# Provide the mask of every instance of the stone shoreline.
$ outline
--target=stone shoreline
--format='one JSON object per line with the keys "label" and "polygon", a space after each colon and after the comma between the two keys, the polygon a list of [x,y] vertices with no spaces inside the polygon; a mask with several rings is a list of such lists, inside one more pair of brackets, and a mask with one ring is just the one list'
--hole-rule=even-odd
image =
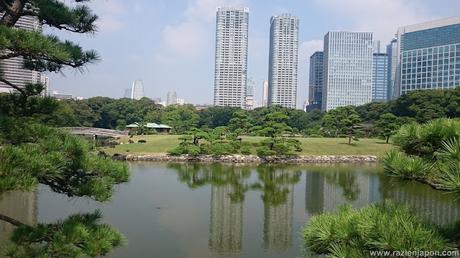
{"label": "stone shoreline", "polygon": [[166,154],[131,155],[133,154],[126,155],[116,154],[112,158],[117,160],[134,161],[168,162],[181,163],[191,162],[208,163],[256,163],[254,164],[267,163],[294,164],[302,164],[317,163],[321,164],[328,163],[330,164],[335,163],[374,163],[378,162],[378,157],[371,155],[333,155],[311,156],[283,157],[266,157],[262,158],[254,155],[227,155],[219,156],[207,155],[191,156],[189,155],[173,156]]}

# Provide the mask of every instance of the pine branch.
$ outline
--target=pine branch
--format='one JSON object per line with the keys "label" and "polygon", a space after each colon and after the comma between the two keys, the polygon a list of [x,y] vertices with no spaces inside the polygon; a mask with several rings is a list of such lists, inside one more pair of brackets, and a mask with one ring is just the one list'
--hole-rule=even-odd
{"label": "pine branch", "polygon": [[17,220],[5,215],[1,214],[0,215],[0,220],[3,221],[4,221],[13,225],[17,227],[27,225]]}
{"label": "pine branch", "polygon": [[4,78],[0,76],[0,82],[2,82],[7,85],[18,91],[22,93],[25,93],[25,91],[21,88],[14,84]]}

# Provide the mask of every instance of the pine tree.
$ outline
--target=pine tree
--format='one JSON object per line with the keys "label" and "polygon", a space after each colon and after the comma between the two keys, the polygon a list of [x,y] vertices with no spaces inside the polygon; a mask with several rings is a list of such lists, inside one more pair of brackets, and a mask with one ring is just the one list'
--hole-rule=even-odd
{"label": "pine tree", "polygon": [[[30,83],[23,87],[7,80],[0,69],[0,81],[14,89],[14,93],[1,96],[0,115],[0,193],[13,190],[31,190],[40,183],[49,186],[53,191],[72,197],[87,197],[100,201],[109,200],[112,195],[114,185],[127,181],[129,177],[128,169],[125,164],[92,155],[90,145],[84,140],[56,128],[52,128],[37,122],[36,115],[47,113],[57,106],[55,101],[39,96],[45,87],[39,83]],[[85,0],[75,0],[75,6],[69,6],[58,0],[0,0],[0,63],[11,58],[22,57],[24,68],[39,72],[58,72],[67,67],[80,70],[99,59],[95,51],[84,51],[79,45],[69,41],[63,41],[52,35],[45,35],[40,32],[22,29],[15,26],[20,18],[26,16],[36,17],[42,26],[83,34],[95,32],[97,16],[84,4]],[[118,231],[105,224],[100,223],[102,214],[98,211],[87,214],[78,214],[57,222],[49,224],[27,225],[13,218],[0,214],[0,220],[17,227],[11,239],[12,245],[7,251],[8,257],[94,257],[104,255],[123,243],[123,237]]]}

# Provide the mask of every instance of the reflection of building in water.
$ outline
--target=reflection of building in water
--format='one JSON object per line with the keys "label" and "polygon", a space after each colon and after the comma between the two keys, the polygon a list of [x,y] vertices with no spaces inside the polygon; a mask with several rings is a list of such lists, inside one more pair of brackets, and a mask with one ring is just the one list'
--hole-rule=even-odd
{"label": "reflection of building in water", "polygon": [[430,188],[419,189],[415,192],[411,192],[409,187],[396,187],[388,192],[395,202],[407,205],[420,217],[438,225],[445,225],[454,223],[460,219],[460,201],[454,199],[452,195],[448,195],[444,192],[434,190]]}
{"label": "reflection of building in water", "polygon": [[[35,191],[31,192],[13,191],[0,195],[0,214],[13,218],[23,223],[32,225],[36,223],[37,217],[37,208],[36,193]],[[4,254],[2,253],[6,246],[12,233],[16,227],[15,227],[8,223],[4,222],[0,220],[0,258]]]}
{"label": "reflection of building in water", "polygon": [[231,199],[231,195],[235,190],[232,185],[212,185],[211,210],[210,232],[209,245],[211,251],[218,253],[236,253],[241,251],[242,247],[242,238],[243,202],[233,202]]}
{"label": "reflection of building in water", "polygon": [[379,180],[377,176],[373,174],[343,172],[339,171],[334,173],[324,172],[310,172],[306,173],[306,194],[305,198],[306,208],[306,212],[310,215],[314,215],[323,212],[332,212],[337,210],[337,208],[343,205],[348,204],[355,208],[360,208],[372,203],[377,202],[381,200],[379,189]]}
{"label": "reflection of building in water", "polygon": [[278,204],[271,204],[268,202],[264,202],[264,246],[266,249],[281,250],[285,250],[289,248],[292,244],[292,229],[293,213],[294,185],[288,185],[283,187],[283,191],[289,191],[286,194],[286,198],[285,202]]}
{"label": "reflection of building in water", "polygon": [[306,180],[305,203],[305,207],[308,214],[313,215],[317,214],[322,213],[324,206],[324,175],[320,173],[312,172],[306,172]]}

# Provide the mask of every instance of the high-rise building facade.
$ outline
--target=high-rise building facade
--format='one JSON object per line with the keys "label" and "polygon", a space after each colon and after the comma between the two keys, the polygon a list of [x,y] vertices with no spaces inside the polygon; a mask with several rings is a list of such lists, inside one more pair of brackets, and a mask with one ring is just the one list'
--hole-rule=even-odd
{"label": "high-rise building facade", "polygon": [[131,99],[138,100],[142,99],[144,96],[144,89],[142,80],[135,80],[132,85],[131,92]]}
{"label": "high-rise building facade", "polygon": [[309,99],[307,109],[309,111],[315,109],[321,109],[322,96],[323,78],[324,53],[318,51],[313,54],[310,58],[310,63],[309,86]]}
{"label": "high-rise building facade", "polygon": [[254,109],[255,105],[254,93],[255,83],[253,79],[252,78],[248,78],[247,83],[246,96],[246,100],[245,107],[247,110],[251,110]]}
{"label": "high-rise building facade", "polygon": [[265,80],[263,81],[263,85],[262,89],[263,87],[262,98],[262,105],[263,107],[267,107],[268,105],[268,96],[269,88],[269,84],[267,80]]}
{"label": "high-rise building facade", "polygon": [[373,54],[373,37],[372,33],[366,32],[342,32],[331,32],[327,33],[324,39],[324,78],[322,96],[322,111],[328,111],[337,107],[352,105],[356,106],[365,104],[372,101],[372,76]]}
{"label": "high-rise building facade", "polygon": [[379,102],[386,102],[388,99],[388,55],[385,53],[373,53],[373,62],[372,93],[372,101]]}
{"label": "high-rise building facade", "polygon": [[248,36],[249,10],[245,8],[219,7],[216,13],[216,42],[215,65],[214,106],[225,106],[245,108],[246,102],[247,69],[248,47]]}
{"label": "high-rise building facade", "polygon": [[452,88],[460,86],[460,16],[420,24],[403,27],[398,30],[399,67],[400,71],[399,84],[399,94],[405,94],[413,90],[436,89],[443,89]]}
{"label": "high-rise building facade", "polygon": [[269,64],[269,90],[268,105],[280,105],[289,108],[296,108],[297,104],[297,93],[298,59],[298,43],[299,19],[291,14],[283,14],[279,16],[272,16],[270,24],[270,41]]}
{"label": "high-rise building facade", "polygon": [[[24,88],[27,83],[39,83],[41,80],[41,75],[39,72],[26,69],[23,68],[23,57],[15,57],[0,61],[0,68],[2,73],[2,77],[9,82],[18,87]],[[27,16],[22,16],[15,25],[15,27],[22,29],[39,31],[41,30],[41,26],[37,17]],[[0,81],[0,92],[11,92],[13,89],[8,85]],[[0,12],[0,17],[3,16]]]}
{"label": "high-rise building facade", "polygon": [[397,40],[397,38],[395,38],[387,45],[388,65],[388,77],[387,81],[388,85],[387,90],[387,95],[388,99],[386,100],[391,100],[397,98],[399,94],[399,92],[396,87],[397,86],[396,81],[397,75],[398,61]]}
{"label": "high-rise building facade", "polygon": [[171,105],[175,105],[179,103],[178,102],[177,94],[174,90],[172,91],[168,91],[167,96],[167,106]]}

